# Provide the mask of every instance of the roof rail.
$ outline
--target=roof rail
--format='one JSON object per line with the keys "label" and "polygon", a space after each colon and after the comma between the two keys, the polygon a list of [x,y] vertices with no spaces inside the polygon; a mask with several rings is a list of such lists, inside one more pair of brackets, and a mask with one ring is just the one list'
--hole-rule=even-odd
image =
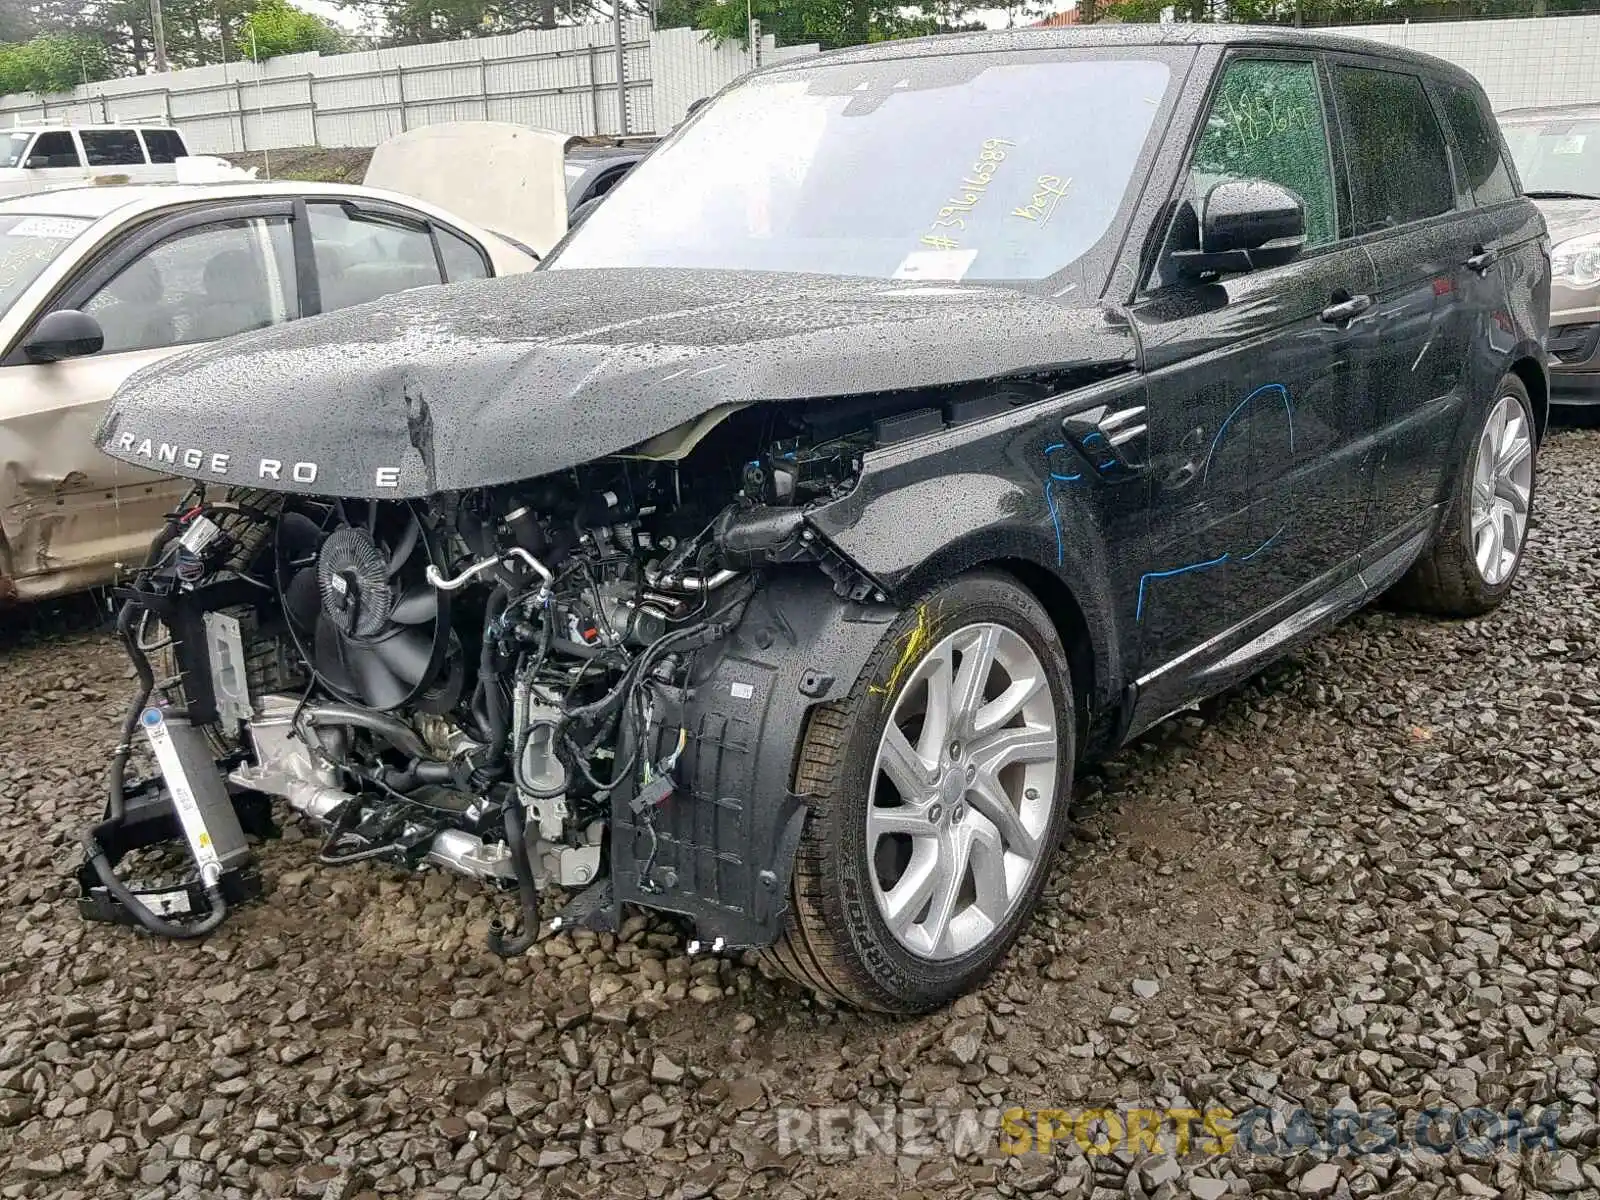
{"label": "roof rail", "polygon": [[67,120],[49,117],[26,119],[19,113],[13,113],[11,128],[16,129],[24,128],[31,129],[114,128],[133,126],[147,126],[175,128],[175,124],[168,118],[160,115],[119,118],[112,120]]}

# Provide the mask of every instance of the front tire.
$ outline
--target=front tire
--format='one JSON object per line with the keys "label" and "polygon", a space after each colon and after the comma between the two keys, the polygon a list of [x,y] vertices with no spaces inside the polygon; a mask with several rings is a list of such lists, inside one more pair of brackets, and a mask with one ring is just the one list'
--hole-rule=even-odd
{"label": "front tire", "polygon": [[794,866],[788,924],[766,959],[781,972],[810,988],[860,1008],[897,1012],[926,1012],[971,989],[990,972],[1036,907],[1067,818],[1075,750],[1075,710],[1066,656],[1048,614],[1031,593],[1007,575],[967,575],[932,591],[892,625],[847,697],[813,710],[798,755],[794,787],[812,805]]}
{"label": "front tire", "polygon": [[1467,455],[1462,478],[1434,545],[1395,587],[1394,598],[1402,605],[1424,612],[1459,617],[1477,616],[1496,608],[1508,594],[1519,571],[1531,519],[1536,481],[1537,429],[1528,392],[1519,378],[1510,374],[1503,379]]}

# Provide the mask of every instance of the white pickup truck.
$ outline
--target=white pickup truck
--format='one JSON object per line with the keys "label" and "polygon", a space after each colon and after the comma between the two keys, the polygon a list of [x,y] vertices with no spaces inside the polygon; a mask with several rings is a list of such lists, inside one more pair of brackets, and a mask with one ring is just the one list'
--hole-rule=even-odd
{"label": "white pickup truck", "polygon": [[0,198],[88,184],[132,183],[136,184],[190,181],[197,171],[212,178],[222,175],[243,175],[215,158],[191,157],[179,130],[166,125],[124,124],[85,124],[69,125],[36,123],[0,130]]}

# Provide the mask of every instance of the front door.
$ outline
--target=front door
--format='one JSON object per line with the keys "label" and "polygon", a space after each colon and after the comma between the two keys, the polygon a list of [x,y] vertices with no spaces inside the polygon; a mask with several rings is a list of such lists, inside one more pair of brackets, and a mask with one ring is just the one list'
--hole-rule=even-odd
{"label": "front door", "polygon": [[1296,260],[1282,267],[1200,281],[1182,278],[1165,257],[1144,297],[1133,308],[1148,367],[1151,450],[1151,538],[1132,618],[1141,629],[1141,716],[1153,717],[1194,697],[1202,669],[1250,630],[1263,613],[1313,589],[1358,556],[1369,503],[1371,403],[1351,382],[1351,361],[1372,330],[1362,306],[1375,281],[1367,254],[1339,238],[1340,209],[1320,74],[1313,57],[1256,57],[1230,59],[1217,85],[1175,220],[1173,239],[1182,238],[1208,188],[1224,178],[1262,178],[1294,190],[1306,207],[1306,248]]}
{"label": "front door", "polygon": [[87,182],[88,176],[75,135],[70,129],[41,131],[35,138],[22,164],[25,171],[26,185],[22,190],[35,192],[79,185]]}
{"label": "front door", "polygon": [[99,453],[94,438],[106,402],[127,376],[183,347],[274,324],[298,315],[296,279],[286,204],[231,206],[236,215],[191,213],[140,231],[107,249],[50,307],[83,309],[99,321],[106,339],[101,353],[54,363],[32,363],[18,345],[0,363],[0,471],[6,481],[0,523],[24,597],[110,577],[113,565],[138,566],[165,513],[190,485],[166,477],[189,448],[150,442],[147,472]]}

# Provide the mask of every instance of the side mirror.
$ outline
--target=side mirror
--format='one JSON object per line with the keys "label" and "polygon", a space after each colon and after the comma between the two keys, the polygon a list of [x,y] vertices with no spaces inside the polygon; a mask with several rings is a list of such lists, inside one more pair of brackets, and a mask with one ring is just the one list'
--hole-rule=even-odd
{"label": "side mirror", "polygon": [[1181,272],[1190,275],[1248,271],[1284,264],[1294,259],[1304,247],[1305,221],[1303,202],[1293,191],[1274,183],[1256,179],[1225,180],[1212,186],[1201,202],[1199,220],[1199,248],[1175,251],[1173,257]]}
{"label": "side mirror", "polygon": [[27,358],[33,363],[49,363],[71,358],[93,355],[101,351],[104,345],[104,333],[100,323],[92,316],[77,309],[60,309],[47,314],[37,322],[23,343],[22,348]]}

